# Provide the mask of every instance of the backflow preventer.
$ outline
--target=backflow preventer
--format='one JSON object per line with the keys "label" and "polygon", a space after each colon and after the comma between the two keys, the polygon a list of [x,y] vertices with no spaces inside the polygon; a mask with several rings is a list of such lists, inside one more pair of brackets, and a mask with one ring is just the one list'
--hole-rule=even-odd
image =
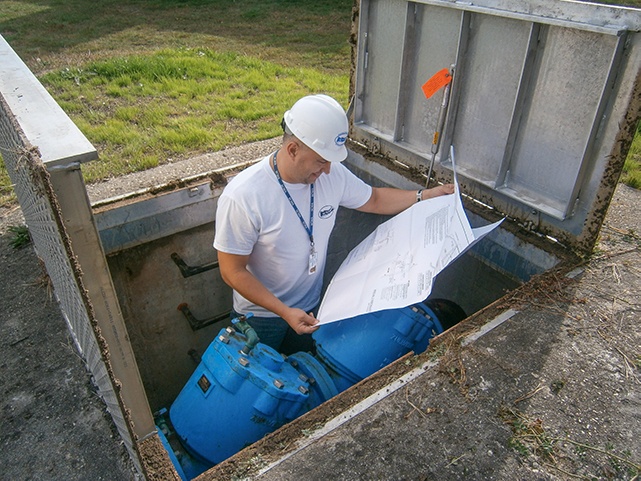
{"label": "backflow preventer", "polygon": [[411,351],[419,353],[426,349],[431,339],[467,316],[454,302],[442,299],[429,299],[413,306],[371,313],[325,325],[313,334],[316,355],[301,351],[287,357],[261,343],[244,316],[234,319],[231,326],[221,330],[206,350],[198,366],[170,408],[161,412],[157,419],[159,433],[179,474],[184,480],[191,479],[252,443],[305,413]]}

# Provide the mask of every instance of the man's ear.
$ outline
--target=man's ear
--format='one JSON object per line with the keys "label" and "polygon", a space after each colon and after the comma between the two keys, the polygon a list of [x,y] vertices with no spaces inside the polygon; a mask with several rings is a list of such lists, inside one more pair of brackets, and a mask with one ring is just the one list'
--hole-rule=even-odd
{"label": "man's ear", "polygon": [[299,153],[300,147],[296,141],[292,139],[286,143],[285,149],[291,159],[293,160],[298,153]]}

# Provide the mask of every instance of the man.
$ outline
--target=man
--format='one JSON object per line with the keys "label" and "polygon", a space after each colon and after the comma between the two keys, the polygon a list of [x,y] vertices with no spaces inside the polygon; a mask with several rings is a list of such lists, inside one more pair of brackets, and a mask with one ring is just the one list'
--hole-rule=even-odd
{"label": "man", "polygon": [[[346,141],[349,123],[344,110],[333,98],[325,95],[312,95],[301,98],[283,117],[284,134],[281,148],[239,174],[227,185],[218,202],[214,246],[218,251],[218,259],[222,278],[233,290],[233,315],[251,313],[255,315],[249,321],[262,342],[286,354],[311,347],[310,336],[318,327],[313,311],[319,304],[328,243],[339,205],[364,212],[392,215],[402,211],[418,201],[455,192],[451,183],[426,190],[410,191],[391,188],[371,188],[340,163],[347,157]],[[301,345],[288,341],[307,341]]]}

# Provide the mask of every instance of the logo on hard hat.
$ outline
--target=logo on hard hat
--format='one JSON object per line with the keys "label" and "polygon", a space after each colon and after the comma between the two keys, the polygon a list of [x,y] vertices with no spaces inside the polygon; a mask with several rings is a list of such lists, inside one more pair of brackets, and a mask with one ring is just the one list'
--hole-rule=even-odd
{"label": "logo on hard hat", "polygon": [[347,139],[348,132],[344,132],[340,134],[335,138],[335,143],[337,146],[341,146],[344,145]]}

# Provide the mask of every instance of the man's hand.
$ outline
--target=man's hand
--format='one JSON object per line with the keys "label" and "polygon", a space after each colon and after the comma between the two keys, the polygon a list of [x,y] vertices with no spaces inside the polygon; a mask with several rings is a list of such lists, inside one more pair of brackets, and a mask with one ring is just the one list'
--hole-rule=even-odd
{"label": "man's hand", "polygon": [[319,326],[317,320],[312,313],[307,314],[304,310],[295,308],[290,308],[287,313],[283,318],[297,334],[310,334],[317,330]]}
{"label": "man's hand", "polygon": [[454,184],[443,184],[445,185],[440,185],[423,191],[423,195],[422,196],[424,200],[426,199],[438,197],[439,196],[451,194],[455,192]]}

